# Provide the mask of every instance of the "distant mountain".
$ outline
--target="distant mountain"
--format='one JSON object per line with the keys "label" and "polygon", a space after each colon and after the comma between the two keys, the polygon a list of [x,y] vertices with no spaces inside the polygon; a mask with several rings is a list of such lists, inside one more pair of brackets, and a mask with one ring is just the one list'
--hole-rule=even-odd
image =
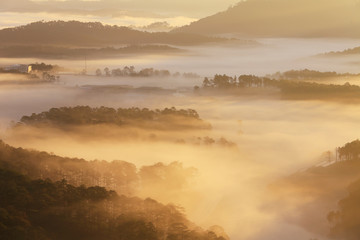
{"label": "distant mountain", "polygon": [[321,57],[325,57],[329,56],[332,57],[353,56],[360,56],[360,47],[354,47],[356,48],[347,49],[343,51],[334,51],[322,54],[316,55]]}
{"label": "distant mountain", "polygon": [[155,22],[145,26],[140,27],[132,26],[130,27],[133,29],[145,31],[152,32],[168,32],[176,27],[171,26],[168,22],[164,21],[165,22]]}
{"label": "distant mountain", "polygon": [[223,38],[208,37],[190,33],[153,33],[138,31],[125,27],[104,25],[98,22],[92,22],[86,23],[75,21],[57,21],[45,22],[41,21],[18,27],[12,28],[8,28],[0,30],[0,45],[45,45],[89,47],[99,47],[129,44],[133,45],[140,44],[161,44],[184,45],[192,45],[219,42],[227,41]]}
{"label": "distant mountain", "polygon": [[175,29],[172,32],[181,32],[207,34],[218,34],[235,33],[251,37],[356,37],[360,37],[360,2],[355,0],[248,0],[243,1],[223,12],[201,19],[186,26]]}

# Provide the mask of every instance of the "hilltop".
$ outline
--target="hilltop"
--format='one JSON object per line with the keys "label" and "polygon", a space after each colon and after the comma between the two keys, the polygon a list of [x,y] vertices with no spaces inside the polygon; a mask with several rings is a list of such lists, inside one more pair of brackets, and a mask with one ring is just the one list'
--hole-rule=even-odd
{"label": "hilltop", "polygon": [[337,0],[273,0],[249,0],[243,1],[223,12],[201,19],[186,26],[175,29],[173,32],[200,33],[201,34],[218,34],[235,33],[250,37],[349,37],[360,38],[360,18],[358,13],[360,12],[360,3],[352,0],[337,1]]}

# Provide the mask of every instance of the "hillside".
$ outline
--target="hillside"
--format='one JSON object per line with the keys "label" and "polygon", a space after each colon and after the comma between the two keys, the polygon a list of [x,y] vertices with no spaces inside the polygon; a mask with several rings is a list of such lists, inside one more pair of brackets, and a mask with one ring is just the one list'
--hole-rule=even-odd
{"label": "hillside", "polygon": [[0,239],[24,239],[45,240],[56,239],[99,240],[103,239],[126,240],[136,240],[140,239],[151,240],[189,239],[210,240],[226,240],[222,237],[218,237],[214,232],[209,230],[205,231],[190,222],[175,205],[164,205],[150,198],[143,200],[139,198],[120,195],[113,191],[109,191],[102,187],[96,186],[86,187],[82,185],[77,187],[70,184],[65,180],[55,181],[48,179],[31,179],[26,175],[4,169],[1,165],[0,170]]}
{"label": "hillside", "polygon": [[330,235],[333,239],[355,240],[359,239],[360,235],[359,226],[360,228],[360,219],[358,214],[360,210],[359,204],[360,198],[360,178],[358,180],[352,183],[348,188],[348,195],[338,203],[338,206],[336,210],[332,211],[328,214],[328,219],[332,224]]}
{"label": "hillside", "polygon": [[[360,149],[360,141],[356,140],[336,149],[336,156],[329,152],[324,153],[325,160],[322,163],[302,171],[296,173],[281,179],[270,186],[270,190],[274,196],[275,202],[281,200],[283,209],[292,208],[296,207],[299,210],[291,214],[287,214],[287,218],[302,225],[302,226],[311,231],[319,231],[324,234],[328,234],[332,231],[341,231],[331,228],[335,226],[329,223],[336,223],[336,219],[331,219],[331,216],[328,216],[331,211],[337,208],[339,201],[348,195],[348,187],[352,184],[360,179],[360,161],[359,157]],[[340,238],[343,239],[359,239],[360,234],[357,234],[357,238]],[[327,218],[332,221],[327,221]]]}
{"label": "hillside", "polygon": [[251,37],[356,37],[360,37],[360,17],[358,13],[360,12],[360,3],[353,0],[346,0],[342,1],[334,0],[290,0],[249,0],[247,1],[242,1],[235,6],[230,8],[226,11],[201,19],[189,25],[173,30],[173,32],[202,33],[200,34],[216,34],[235,33]]}
{"label": "hillside", "polygon": [[96,47],[129,44],[133,45],[138,44],[161,44],[184,45],[192,45],[226,41],[226,39],[202,36],[197,34],[179,33],[153,33],[138,31],[125,27],[104,25],[98,22],[91,22],[85,23],[77,21],[57,21],[45,22],[41,21],[18,27],[12,28],[8,28],[0,30],[0,45],[31,45],[74,46],[80,47],[89,46]]}
{"label": "hillside", "polygon": [[317,55],[317,56],[322,57],[338,57],[355,56],[359,56],[360,54],[360,47],[357,47],[353,48],[347,49],[343,51],[334,51],[322,54]]}
{"label": "hillside", "polygon": [[109,189],[116,190],[120,195],[133,196],[142,191],[148,191],[148,188],[158,187],[168,191],[176,191],[180,190],[187,185],[189,180],[193,178],[197,170],[194,168],[183,168],[182,164],[175,162],[168,165],[160,163],[149,166],[144,166],[139,169],[133,164],[128,162],[118,160],[110,162],[98,160],[88,161],[83,159],[62,157],[47,153],[19,148],[15,148],[6,144],[0,140],[0,169],[17,172],[26,176],[32,179],[50,179],[53,181],[60,181],[64,179],[70,184],[77,186],[85,185],[86,186],[100,186]]}

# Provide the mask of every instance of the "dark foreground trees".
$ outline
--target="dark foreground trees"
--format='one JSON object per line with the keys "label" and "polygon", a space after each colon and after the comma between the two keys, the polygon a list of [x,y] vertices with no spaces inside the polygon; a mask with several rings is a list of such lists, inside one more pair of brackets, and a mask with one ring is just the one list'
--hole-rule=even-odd
{"label": "dark foreground trees", "polygon": [[[202,230],[186,218],[181,208],[172,204],[164,205],[150,198],[143,200],[131,194],[137,189],[140,180],[147,186],[155,184],[166,191],[176,190],[185,184],[189,175],[193,175],[194,169],[183,168],[181,164],[175,163],[168,165],[161,164],[145,167],[138,172],[133,164],[120,161],[110,163],[103,161],[87,161],[80,159],[64,158],[48,154],[44,152],[31,151],[19,148],[14,148],[0,141],[0,239],[27,239],[36,240],[40,239],[101,240],[105,239],[116,240],[166,240],[170,239],[201,240],[223,240],[223,238],[215,235],[210,231]],[[167,176],[166,180],[174,184],[169,185],[160,182],[163,175]],[[110,189],[116,189],[117,193],[98,186],[100,184]],[[181,232],[177,226],[183,226]]]}
{"label": "dark foreground trees", "polygon": [[[360,239],[360,179],[358,179],[349,186],[347,190],[348,193],[346,197],[339,201],[337,210],[331,211],[328,215],[328,220],[332,225],[331,229],[330,236],[335,239],[348,240],[356,240]],[[360,140],[356,140],[345,144],[344,146],[337,148],[337,153],[340,159],[346,162],[340,162],[344,164],[349,163],[354,168],[359,160],[360,154]]]}
{"label": "dark foreground trees", "polygon": [[50,180],[31,180],[25,176],[0,168],[0,239],[14,239],[45,240],[49,239],[88,240],[101,240],[105,239],[118,240],[173,240],[177,239],[186,240],[224,240],[224,238],[216,236],[213,232],[195,228],[175,206],[171,205],[165,206],[151,199],[142,200],[137,198],[130,198],[123,196],[118,196],[116,192],[107,190],[101,187],[86,187],[82,186],[76,187],[67,183],[65,180],[54,182]]}
{"label": "dark foreground trees", "polygon": [[360,179],[351,185],[348,190],[349,191],[348,196],[340,201],[338,205],[338,210],[330,212],[328,216],[328,220],[332,223],[331,233],[331,237],[335,239],[350,240],[356,240],[360,239],[360,204],[359,206],[360,200]]}

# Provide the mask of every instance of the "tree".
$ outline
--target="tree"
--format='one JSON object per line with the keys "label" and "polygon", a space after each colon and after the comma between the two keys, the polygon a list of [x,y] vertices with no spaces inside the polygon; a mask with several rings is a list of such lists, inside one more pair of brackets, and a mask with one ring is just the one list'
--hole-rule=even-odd
{"label": "tree", "polygon": [[102,71],[99,69],[97,69],[95,73],[97,77],[98,76],[102,76]]}
{"label": "tree", "polygon": [[355,141],[348,143],[347,143],[342,147],[339,148],[338,151],[340,159],[346,158],[344,159],[349,160],[354,160],[359,159],[360,153],[360,140],[355,140]]}
{"label": "tree", "polygon": [[211,87],[211,83],[207,77],[205,77],[203,81],[203,87],[206,88]]}
{"label": "tree", "polygon": [[104,72],[106,76],[110,76],[110,71],[108,67],[107,66],[104,70]]}

